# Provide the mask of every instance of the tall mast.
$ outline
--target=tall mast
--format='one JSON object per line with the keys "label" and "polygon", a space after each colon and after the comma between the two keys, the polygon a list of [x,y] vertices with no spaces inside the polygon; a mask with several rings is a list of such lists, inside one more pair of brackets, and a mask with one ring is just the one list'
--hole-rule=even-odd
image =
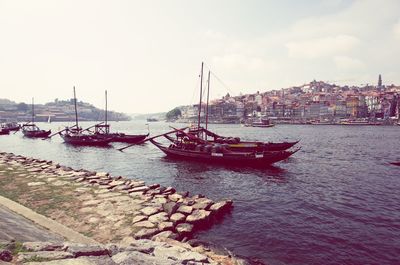
{"label": "tall mast", "polygon": [[208,113],[209,101],[209,97],[210,81],[210,70],[208,73],[208,83],[207,96],[206,111],[206,131],[208,128]]}
{"label": "tall mast", "polygon": [[34,124],[34,116],[35,118],[34,111],[34,99],[32,96],[32,124]]}
{"label": "tall mast", "polygon": [[201,113],[202,99],[202,91],[203,75],[203,67],[204,63],[202,61],[201,67],[200,84],[200,98],[199,102],[198,119],[198,128],[200,128]]}
{"label": "tall mast", "polygon": [[107,110],[108,112],[107,107],[107,90],[105,90],[105,124],[107,127],[107,117],[108,119],[107,114]]}
{"label": "tall mast", "polygon": [[76,95],[75,86],[73,87],[74,95],[74,100],[75,112],[75,116],[76,126],[77,130],[79,130],[78,121],[77,104],[77,102]]}

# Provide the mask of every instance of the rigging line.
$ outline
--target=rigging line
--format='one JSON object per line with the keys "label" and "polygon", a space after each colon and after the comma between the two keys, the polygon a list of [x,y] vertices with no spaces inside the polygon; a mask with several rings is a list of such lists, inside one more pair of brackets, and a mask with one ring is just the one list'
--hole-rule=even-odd
{"label": "rigging line", "polygon": [[204,64],[206,68],[210,71],[213,76],[214,77],[215,77],[217,81],[221,83],[229,93],[230,94],[232,94],[232,92],[229,88],[222,80],[222,79],[217,76],[210,68],[207,64]]}
{"label": "rigging line", "polygon": [[198,80],[196,80],[195,88],[193,90],[192,99],[191,97],[190,105],[193,105],[194,104],[194,100],[196,92],[197,90],[198,92],[198,82],[200,78],[200,74],[198,77]]}

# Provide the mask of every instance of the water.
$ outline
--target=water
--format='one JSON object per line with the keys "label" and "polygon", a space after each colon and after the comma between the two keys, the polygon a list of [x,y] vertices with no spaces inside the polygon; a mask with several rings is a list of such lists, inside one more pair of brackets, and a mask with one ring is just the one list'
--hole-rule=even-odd
{"label": "water", "polygon": [[[150,143],[120,152],[112,148],[74,147],[63,144],[58,136],[46,141],[22,138],[21,133],[8,136],[0,136],[0,150],[45,159],[53,160],[75,168],[83,168],[143,179],[149,184],[158,183],[196,194],[200,193],[214,199],[233,198],[235,209],[221,221],[210,229],[197,234],[197,238],[224,246],[237,254],[257,258],[269,264],[400,264],[400,167],[388,165],[389,161],[400,160],[400,143],[399,139],[400,127],[391,127],[279,125],[274,128],[243,128],[236,125],[211,125],[211,129],[220,134],[239,136],[243,139],[282,140],[282,136],[300,140],[302,150],[287,161],[266,169],[236,168],[170,160]],[[112,122],[113,130],[137,133],[147,133],[145,122]],[[152,135],[170,130],[167,123],[150,123]],[[61,124],[39,124],[44,128],[50,127],[55,131]],[[116,148],[124,144],[115,144]]]}

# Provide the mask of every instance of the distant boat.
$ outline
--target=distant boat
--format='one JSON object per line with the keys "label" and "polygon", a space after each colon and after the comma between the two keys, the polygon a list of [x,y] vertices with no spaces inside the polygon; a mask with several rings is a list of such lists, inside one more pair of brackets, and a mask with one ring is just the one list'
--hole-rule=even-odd
{"label": "distant boat", "polygon": [[10,134],[10,130],[7,128],[0,127],[0,135],[9,135]]}
{"label": "distant boat", "polygon": [[9,122],[5,123],[1,126],[4,128],[8,129],[10,131],[19,131],[21,127],[21,125],[16,122]]}
{"label": "distant boat", "polygon": [[252,127],[267,128],[275,126],[275,124],[272,124],[269,119],[261,118],[261,119],[257,121],[253,121],[250,123],[243,125],[246,127]]}
{"label": "distant boat", "polygon": [[51,134],[51,130],[42,130],[37,126],[35,125],[34,120],[35,122],[34,105],[34,100],[32,97],[32,117],[31,121],[27,123],[22,125],[22,133],[23,133],[25,137],[34,138],[46,138]]}
{"label": "distant boat", "polygon": [[400,161],[396,162],[391,162],[390,164],[398,166],[400,166]]}
{"label": "distant boat", "polygon": [[147,122],[157,122],[158,120],[159,119],[153,118],[147,118]]}

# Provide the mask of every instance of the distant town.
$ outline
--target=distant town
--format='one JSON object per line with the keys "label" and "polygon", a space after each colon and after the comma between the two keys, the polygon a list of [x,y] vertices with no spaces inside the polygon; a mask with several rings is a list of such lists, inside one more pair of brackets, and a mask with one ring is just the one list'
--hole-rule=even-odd
{"label": "distant town", "polygon": [[[256,119],[267,118],[276,123],[291,123],[295,124],[308,123],[338,123],[342,121],[361,121],[379,124],[397,124],[399,118],[400,96],[400,86],[382,84],[382,78],[380,74],[376,85],[352,86],[341,86],[322,81],[313,81],[304,85],[259,93],[235,96],[227,95],[221,98],[210,101],[208,109],[208,115],[210,123],[238,123]],[[181,106],[167,113],[167,119],[181,121],[195,121],[198,117],[199,104],[185,106]],[[206,110],[206,103],[202,103],[201,117],[204,121]]]}
{"label": "distant town", "polygon": [[[74,101],[73,99],[67,100],[61,100],[55,99],[54,102],[43,104],[34,104],[35,121],[73,121],[75,118]],[[31,104],[19,103],[6,99],[0,99],[0,122],[13,121],[20,121],[18,122],[30,121],[32,117],[32,108]],[[78,105],[79,119],[83,121],[95,121],[104,120],[104,110],[99,109],[88,103],[78,101],[77,104]],[[108,111],[108,119],[117,121],[128,120],[131,118],[127,115],[122,113],[112,111]]]}

